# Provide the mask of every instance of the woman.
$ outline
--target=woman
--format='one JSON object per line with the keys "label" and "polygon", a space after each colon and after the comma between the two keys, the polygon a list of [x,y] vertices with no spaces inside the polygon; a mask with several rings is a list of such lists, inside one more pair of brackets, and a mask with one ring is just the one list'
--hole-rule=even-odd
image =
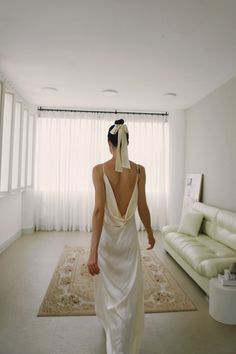
{"label": "woman", "polygon": [[147,232],[149,249],[154,248],[155,240],[151,227],[149,210],[146,202],[145,189],[145,171],[144,167],[129,161],[127,148],[129,137],[127,127],[122,119],[117,121],[108,130],[108,143],[112,158],[104,163],[97,165],[93,168],[93,181],[95,189],[95,206],[92,221],[92,235],[88,268],[91,275],[97,275],[95,282],[95,311],[103,326],[106,334],[106,346],[107,354],[139,354],[144,325],[143,288],[143,279],[141,257],[137,231],[134,214],[137,207],[141,219]]}

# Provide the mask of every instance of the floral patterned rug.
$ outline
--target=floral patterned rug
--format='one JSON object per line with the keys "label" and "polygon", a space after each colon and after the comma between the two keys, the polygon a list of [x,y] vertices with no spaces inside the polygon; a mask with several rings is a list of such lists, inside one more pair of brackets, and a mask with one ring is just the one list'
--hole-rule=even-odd
{"label": "floral patterned rug", "polygon": [[[87,263],[89,251],[88,249],[76,246],[70,246],[66,245],[58,263],[40,307],[37,316],[68,316],[95,315],[94,308],[94,277],[89,274],[87,270]],[[196,310],[195,306],[192,302],[179,286],[156,255],[153,250],[141,250],[144,276],[144,299],[145,313],[167,312]]]}

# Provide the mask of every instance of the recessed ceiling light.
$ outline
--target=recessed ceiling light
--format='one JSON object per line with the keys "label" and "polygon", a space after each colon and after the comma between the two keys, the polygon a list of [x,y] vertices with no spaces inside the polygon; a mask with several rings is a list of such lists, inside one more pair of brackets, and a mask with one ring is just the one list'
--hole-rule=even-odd
{"label": "recessed ceiling light", "polygon": [[169,96],[176,97],[177,95],[177,93],[173,92],[168,92],[163,95],[165,96]]}
{"label": "recessed ceiling light", "polygon": [[42,90],[48,92],[58,92],[58,89],[54,87],[42,87]]}
{"label": "recessed ceiling light", "polygon": [[103,90],[102,93],[106,96],[114,96],[118,94],[118,91],[113,89],[105,89],[107,90]]}

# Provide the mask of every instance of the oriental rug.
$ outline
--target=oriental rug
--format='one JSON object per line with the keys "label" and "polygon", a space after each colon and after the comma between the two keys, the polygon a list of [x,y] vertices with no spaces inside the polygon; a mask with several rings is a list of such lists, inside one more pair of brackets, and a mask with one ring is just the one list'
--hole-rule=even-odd
{"label": "oriental rug", "polygon": [[[64,245],[65,246],[52,277],[38,312],[37,316],[70,316],[95,315],[94,308],[94,277],[90,275],[87,269],[87,264],[89,253],[89,249],[81,247]],[[160,260],[153,250],[148,250],[141,250],[144,279],[144,303],[145,313],[170,312],[196,310],[195,306]]]}

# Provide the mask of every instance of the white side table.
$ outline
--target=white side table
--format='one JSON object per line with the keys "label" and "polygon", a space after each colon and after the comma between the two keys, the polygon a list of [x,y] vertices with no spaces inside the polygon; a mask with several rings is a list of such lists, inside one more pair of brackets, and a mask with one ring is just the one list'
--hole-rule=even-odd
{"label": "white side table", "polygon": [[236,286],[224,286],[220,284],[217,278],[211,278],[209,286],[209,312],[212,317],[216,320],[225,324],[236,324]]}

